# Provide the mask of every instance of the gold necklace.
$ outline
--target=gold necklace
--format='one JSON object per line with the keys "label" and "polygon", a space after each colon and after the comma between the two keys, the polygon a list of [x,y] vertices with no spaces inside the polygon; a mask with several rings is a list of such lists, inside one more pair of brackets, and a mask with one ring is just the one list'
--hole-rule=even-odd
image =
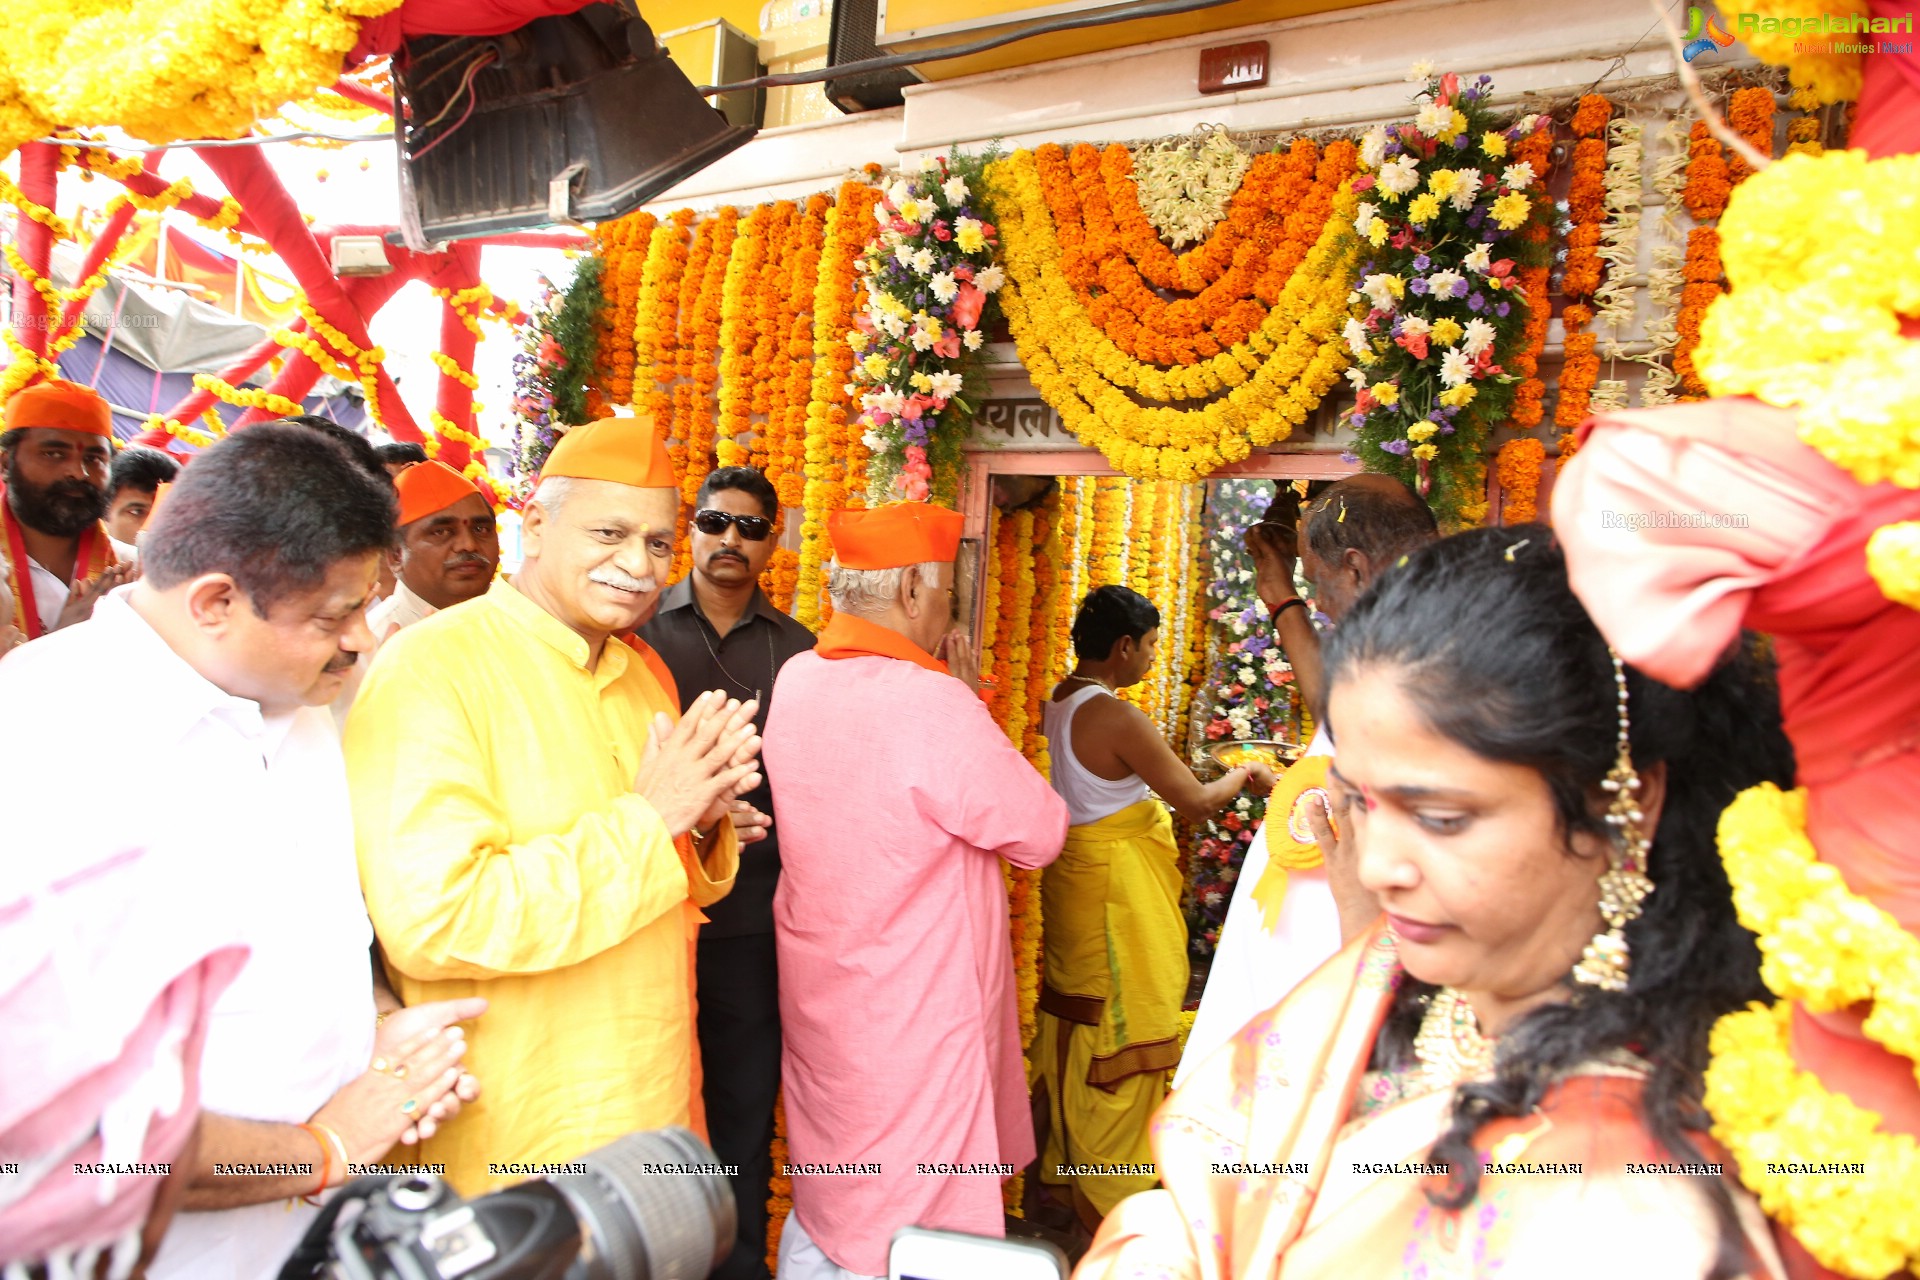
{"label": "gold necklace", "polygon": [[1476,1013],[1458,990],[1448,987],[1434,993],[1414,1040],[1414,1049],[1427,1076],[1447,1086],[1490,1075],[1497,1041],[1480,1033]]}
{"label": "gold necklace", "polygon": [[1070,674],[1064,679],[1085,684],[1096,684],[1105,689],[1111,694],[1117,695],[1117,690],[1114,685],[1101,678],[1076,674]]}

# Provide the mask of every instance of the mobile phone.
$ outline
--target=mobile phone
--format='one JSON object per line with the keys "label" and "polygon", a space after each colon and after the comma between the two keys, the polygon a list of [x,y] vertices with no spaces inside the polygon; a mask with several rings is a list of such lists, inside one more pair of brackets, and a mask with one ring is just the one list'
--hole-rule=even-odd
{"label": "mobile phone", "polygon": [[890,1248],[888,1280],[1067,1280],[1069,1270],[1065,1254],[1057,1247],[1045,1241],[994,1238],[907,1226],[894,1233]]}

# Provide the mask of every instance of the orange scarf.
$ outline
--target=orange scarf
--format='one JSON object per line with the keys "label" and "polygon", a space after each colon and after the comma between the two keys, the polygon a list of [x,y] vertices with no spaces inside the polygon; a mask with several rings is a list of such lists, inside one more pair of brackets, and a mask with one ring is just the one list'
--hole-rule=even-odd
{"label": "orange scarf", "polygon": [[[0,524],[4,524],[4,552],[10,565],[14,599],[13,622],[31,640],[41,638],[58,619],[44,620],[40,618],[32,582],[30,564],[19,523],[7,503],[4,495],[0,495]],[[118,562],[103,524],[96,521],[79,535],[72,587],[96,577],[108,566]]]}
{"label": "orange scarf", "polygon": [[837,612],[819,633],[814,652],[824,659],[840,659],[863,656],[878,656],[907,661],[944,675],[950,673],[946,664],[927,653],[902,634],[846,613]]}

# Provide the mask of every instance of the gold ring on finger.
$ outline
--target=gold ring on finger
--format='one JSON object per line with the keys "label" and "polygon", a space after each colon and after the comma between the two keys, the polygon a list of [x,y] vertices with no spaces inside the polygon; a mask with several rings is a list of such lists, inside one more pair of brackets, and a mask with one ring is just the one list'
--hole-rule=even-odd
{"label": "gold ring on finger", "polygon": [[403,1114],[412,1115],[418,1108],[418,1104],[417,1099],[412,1098],[408,1098],[399,1107]]}
{"label": "gold ring on finger", "polygon": [[371,1070],[378,1073],[388,1073],[391,1068],[391,1064],[387,1058],[383,1057],[377,1057],[372,1060],[370,1067]]}
{"label": "gold ring on finger", "polygon": [[392,1073],[395,1079],[403,1080],[407,1078],[409,1073],[409,1068],[403,1063],[393,1068]]}

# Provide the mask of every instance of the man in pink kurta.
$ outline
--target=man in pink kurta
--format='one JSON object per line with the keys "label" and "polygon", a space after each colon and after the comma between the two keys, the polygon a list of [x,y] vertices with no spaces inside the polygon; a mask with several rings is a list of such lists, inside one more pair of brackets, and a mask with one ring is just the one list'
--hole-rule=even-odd
{"label": "man in pink kurta", "polygon": [[783,1080],[794,1203],[781,1243],[780,1280],[885,1276],[892,1233],[909,1225],[1002,1235],[1002,1182],[1035,1156],[1018,1021],[1002,860],[1036,869],[1059,855],[1068,823],[1066,806],[1002,733],[970,685],[971,659],[963,636],[947,633],[960,517],[938,508],[906,503],[833,517],[835,614],[813,652],[794,657],[780,672],[763,748],[782,837],[783,871],[774,906],[784,1043]]}

